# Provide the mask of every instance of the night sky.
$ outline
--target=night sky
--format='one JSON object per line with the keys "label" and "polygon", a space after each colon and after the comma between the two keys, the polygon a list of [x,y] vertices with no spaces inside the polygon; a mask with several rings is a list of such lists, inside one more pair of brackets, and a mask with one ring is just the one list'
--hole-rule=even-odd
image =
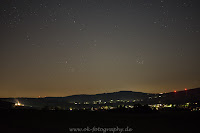
{"label": "night sky", "polygon": [[67,96],[77,94],[88,94],[105,93],[125,90],[134,91],[155,93],[168,92],[175,90],[184,90],[184,88],[194,88],[200,86],[200,0],[0,0],[0,7],[0,97],[20,97]]}

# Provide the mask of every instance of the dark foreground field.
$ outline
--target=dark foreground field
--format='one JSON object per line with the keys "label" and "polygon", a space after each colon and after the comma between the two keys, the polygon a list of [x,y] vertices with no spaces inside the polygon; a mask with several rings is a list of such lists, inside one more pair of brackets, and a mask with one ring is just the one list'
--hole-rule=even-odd
{"label": "dark foreground field", "polygon": [[[199,124],[200,116],[200,112],[170,112],[148,113],[130,113],[96,112],[80,112],[52,111],[54,112],[46,111],[20,111],[14,110],[16,111],[1,111],[1,115],[0,132],[5,133],[58,133],[63,132],[61,133],[66,133],[70,132],[69,129],[75,127],[80,128],[84,128],[88,127],[91,128],[95,127],[106,128],[113,128],[115,127],[124,128],[128,127],[133,129],[131,133],[144,133],[150,132],[157,133],[191,133],[198,132],[200,128]],[[101,130],[99,133],[103,133]],[[125,133],[130,133],[128,131]]]}

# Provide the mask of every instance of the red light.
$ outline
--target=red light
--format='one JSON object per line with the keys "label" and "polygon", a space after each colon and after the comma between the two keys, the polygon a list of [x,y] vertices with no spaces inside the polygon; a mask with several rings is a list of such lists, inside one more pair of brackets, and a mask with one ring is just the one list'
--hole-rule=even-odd
{"label": "red light", "polygon": [[173,91],[176,93],[176,90]]}
{"label": "red light", "polygon": [[187,89],[188,88],[185,88],[185,92]]}

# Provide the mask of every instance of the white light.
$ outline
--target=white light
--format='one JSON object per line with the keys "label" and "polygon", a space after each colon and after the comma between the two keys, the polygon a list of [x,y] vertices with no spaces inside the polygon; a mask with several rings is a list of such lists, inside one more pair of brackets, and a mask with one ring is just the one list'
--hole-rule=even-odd
{"label": "white light", "polygon": [[15,102],[15,106],[24,106],[24,104],[19,103],[19,100],[16,104]]}

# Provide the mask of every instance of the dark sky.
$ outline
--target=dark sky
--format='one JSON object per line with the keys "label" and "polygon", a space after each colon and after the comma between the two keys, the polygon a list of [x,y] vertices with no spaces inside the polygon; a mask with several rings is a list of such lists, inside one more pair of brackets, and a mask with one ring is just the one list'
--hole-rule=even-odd
{"label": "dark sky", "polygon": [[27,97],[50,96],[65,96],[77,94],[89,94],[104,93],[125,90],[155,93],[168,92],[175,90],[182,90],[186,88],[200,87],[200,0],[0,0],[0,7],[0,97]]}

